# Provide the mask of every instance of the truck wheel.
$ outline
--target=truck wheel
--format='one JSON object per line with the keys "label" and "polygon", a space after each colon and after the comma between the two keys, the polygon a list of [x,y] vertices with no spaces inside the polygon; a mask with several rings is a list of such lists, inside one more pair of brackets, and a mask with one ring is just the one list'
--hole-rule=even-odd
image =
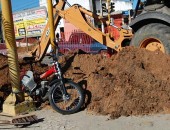
{"label": "truck wheel", "polygon": [[134,35],[134,36],[131,41],[130,45],[137,47],[144,48],[151,51],[159,50],[164,53],[169,54],[170,54],[170,27],[166,25],[164,25],[160,23],[153,23],[144,26],[137,31]]}

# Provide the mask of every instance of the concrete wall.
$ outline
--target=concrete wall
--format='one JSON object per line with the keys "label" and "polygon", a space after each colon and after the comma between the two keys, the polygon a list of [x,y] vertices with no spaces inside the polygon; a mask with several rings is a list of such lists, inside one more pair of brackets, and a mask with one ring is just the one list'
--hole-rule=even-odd
{"label": "concrete wall", "polygon": [[[78,4],[87,9],[87,10],[91,10],[92,7],[91,6],[90,0],[68,0],[69,4],[71,5]],[[64,20],[64,28],[66,36],[65,34],[66,41],[67,40],[68,40],[70,32],[71,32],[78,29],[78,28],[75,27],[75,26],[68,22]],[[65,7],[68,8],[68,6]]]}

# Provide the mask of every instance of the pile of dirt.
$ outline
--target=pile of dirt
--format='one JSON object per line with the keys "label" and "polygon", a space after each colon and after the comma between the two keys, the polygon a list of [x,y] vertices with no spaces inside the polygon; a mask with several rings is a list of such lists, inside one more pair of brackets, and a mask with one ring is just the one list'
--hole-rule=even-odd
{"label": "pile of dirt", "polygon": [[[5,56],[1,54],[0,55],[0,100],[2,99],[6,99],[6,98],[11,92],[10,78],[9,73],[8,61],[7,56]],[[48,69],[48,66],[43,64],[35,63],[33,63],[33,69],[37,71],[36,72],[37,74],[41,74]],[[30,64],[26,63],[21,60],[19,60],[19,65],[21,73],[22,75],[22,71],[30,70]],[[2,106],[1,102],[2,102],[1,100],[0,105],[0,110]]]}
{"label": "pile of dirt", "polygon": [[[62,64],[62,69],[66,78],[70,78],[77,82],[86,90],[87,100],[87,111],[106,115],[110,114],[111,118],[116,118],[121,116],[138,115],[142,115],[158,113],[169,113],[170,111],[170,73],[170,57],[157,51],[153,52],[148,51],[144,49],[140,49],[131,47],[127,47],[117,54],[110,57],[111,58],[104,57],[100,55],[86,54],[81,52],[77,52],[71,53],[65,56],[60,59]],[[2,72],[5,67],[1,67],[0,72],[0,85],[3,81],[1,76],[6,73]],[[3,62],[6,64],[6,60],[0,60],[0,63]],[[40,69],[41,72],[45,71]]]}
{"label": "pile of dirt", "polygon": [[0,87],[8,83],[8,64],[7,57],[1,54],[0,55]]}
{"label": "pile of dirt", "polygon": [[[67,66],[65,70],[65,77],[71,78],[86,88],[87,91],[90,92],[89,97],[91,96],[91,101],[87,108],[88,110],[97,113],[104,114],[110,114],[112,118],[116,118],[121,116],[138,115],[142,115],[158,113],[166,113],[170,112],[170,73],[170,57],[160,52],[151,52],[144,49],[140,49],[128,47],[116,55],[114,55],[110,58],[102,57],[101,55],[83,54],[77,54],[70,57],[65,57],[64,61],[70,61],[66,62],[65,66]],[[71,64],[68,66],[69,62]]]}

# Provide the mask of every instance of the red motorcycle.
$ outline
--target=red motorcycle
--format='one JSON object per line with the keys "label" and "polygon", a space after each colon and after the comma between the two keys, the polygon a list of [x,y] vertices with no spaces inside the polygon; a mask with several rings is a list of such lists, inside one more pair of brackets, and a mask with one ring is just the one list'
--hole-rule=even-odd
{"label": "red motorcycle", "polygon": [[[77,112],[82,106],[84,102],[85,96],[83,90],[79,85],[68,79],[63,78],[62,71],[61,73],[60,65],[58,61],[58,59],[55,55],[51,55],[51,56],[53,60],[53,66],[43,74],[37,76],[34,72],[33,69],[32,64],[35,59],[36,58],[30,57],[25,57],[24,59],[25,61],[30,63],[31,67],[31,70],[26,72],[21,81],[24,89],[26,93],[30,96],[35,99],[40,99],[41,102],[45,102],[43,101],[49,100],[50,104],[51,105],[53,109],[62,114],[71,114]],[[53,75],[53,77],[51,81],[47,81],[46,78]]]}

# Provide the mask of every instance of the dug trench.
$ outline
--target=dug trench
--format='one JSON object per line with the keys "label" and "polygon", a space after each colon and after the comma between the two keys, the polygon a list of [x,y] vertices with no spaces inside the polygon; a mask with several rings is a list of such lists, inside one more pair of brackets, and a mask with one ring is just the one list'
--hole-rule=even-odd
{"label": "dug trench", "polygon": [[[103,56],[99,54],[86,54],[79,51],[73,52],[61,57],[60,61],[62,65],[62,70],[64,74],[64,77],[72,79],[85,89],[86,95],[86,108],[88,112],[97,114],[108,115],[113,119],[117,118],[121,116],[140,115],[147,115],[161,113],[170,113],[170,56],[169,56],[158,51],[151,52],[144,49],[140,49],[131,47],[127,47],[123,49],[123,50],[109,58]],[[7,57],[0,55],[0,81],[1,91],[4,93],[3,98],[4,98],[9,94],[10,89],[8,89],[8,94],[6,88],[9,84]],[[37,65],[34,66],[39,73],[43,73],[47,68],[47,66],[43,67],[43,68]],[[28,65],[24,65],[23,68],[29,68]]]}

